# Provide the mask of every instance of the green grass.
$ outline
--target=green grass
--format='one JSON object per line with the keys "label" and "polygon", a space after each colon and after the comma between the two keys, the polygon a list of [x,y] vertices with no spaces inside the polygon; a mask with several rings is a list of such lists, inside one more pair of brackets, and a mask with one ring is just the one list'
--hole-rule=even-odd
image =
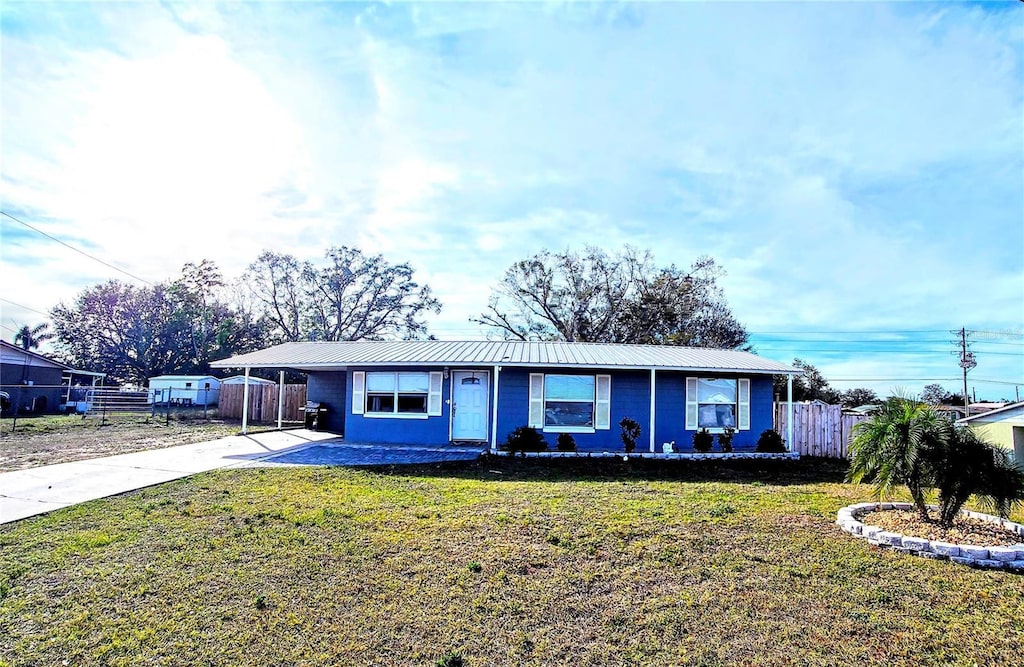
{"label": "green grass", "polygon": [[0,527],[0,661],[11,665],[262,664],[462,665],[693,665],[1014,664],[1024,643],[1024,576],[972,569],[877,550],[832,525],[838,507],[869,497],[869,488],[841,484],[842,467],[824,461],[669,464],[642,461],[495,461],[385,470],[322,468],[269,469],[214,472]]}

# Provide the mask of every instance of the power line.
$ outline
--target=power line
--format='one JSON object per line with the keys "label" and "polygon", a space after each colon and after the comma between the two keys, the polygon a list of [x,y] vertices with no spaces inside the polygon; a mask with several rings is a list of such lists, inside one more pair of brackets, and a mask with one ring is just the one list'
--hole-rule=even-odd
{"label": "power line", "polygon": [[26,306],[10,301],[6,299],[0,298],[0,301],[7,303],[16,307],[49,317],[49,314]]}
{"label": "power line", "polygon": [[155,286],[153,283],[126,271],[116,266],[83,251],[23,221],[12,215],[0,210],[0,214],[40,234],[45,237],[58,243],[86,257],[117,271],[134,279],[150,286]]}

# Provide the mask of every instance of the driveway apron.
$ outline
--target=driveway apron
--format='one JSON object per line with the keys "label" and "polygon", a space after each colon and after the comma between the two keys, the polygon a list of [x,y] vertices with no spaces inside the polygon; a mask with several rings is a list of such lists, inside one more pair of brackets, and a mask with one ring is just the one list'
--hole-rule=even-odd
{"label": "driveway apron", "polygon": [[476,458],[483,450],[478,448],[386,446],[341,444],[335,434],[299,429],[233,436],[205,442],[21,470],[0,474],[0,524],[44,513],[83,502],[122,493],[216,469],[261,466],[327,465],[370,465],[412,463]]}

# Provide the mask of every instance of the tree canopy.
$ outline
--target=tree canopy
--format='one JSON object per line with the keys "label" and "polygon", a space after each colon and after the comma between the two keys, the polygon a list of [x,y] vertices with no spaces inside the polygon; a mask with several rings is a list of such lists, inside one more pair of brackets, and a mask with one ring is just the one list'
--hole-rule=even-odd
{"label": "tree canopy", "polygon": [[325,256],[326,262],[319,265],[309,261],[300,261],[291,255],[265,250],[249,268],[247,279],[256,317],[262,322],[273,342],[308,340],[379,340],[391,337],[411,339],[426,336],[427,328],[422,316],[440,311],[440,302],[433,297],[430,287],[415,282],[412,267],[407,263],[391,264],[380,255],[369,256],[354,248],[341,246],[329,248]]}
{"label": "tree canopy", "polygon": [[[414,282],[409,264],[393,264],[345,246],[328,249],[326,265],[301,262],[292,256],[266,250],[251,266],[247,278],[228,285],[215,262],[186,263],[179,278],[152,286],[133,286],[114,280],[82,290],[71,305],[61,304],[52,311],[59,353],[72,365],[104,371],[115,382],[144,382],[147,378],[166,373],[207,373],[212,361],[281,341],[378,339],[393,336],[412,337],[426,335],[426,326],[420,316],[441,307],[428,288]],[[40,340],[40,328],[29,333],[29,341]]]}
{"label": "tree canopy", "polygon": [[490,327],[508,339],[632,343],[651,343],[723,348],[746,347],[749,336],[742,324],[734,317],[717,282],[724,272],[711,257],[700,257],[686,273],[675,266],[655,268],[650,252],[627,247],[617,253],[611,253],[589,245],[581,251],[541,252],[510,266],[493,292],[485,312],[470,321]]}
{"label": "tree canopy", "polygon": [[220,291],[223,284],[220,272],[213,262],[205,260],[199,264],[186,263],[180,277],[168,283],[138,287],[114,280],[83,290],[71,305],[60,304],[51,312],[57,335],[57,348],[66,360],[79,367],[103,370],[115,382],[142,382],[152,376],[170,373],[206,373],[211,361],[253,348],[262,342],[259,329],[239,315],[224,299]]}

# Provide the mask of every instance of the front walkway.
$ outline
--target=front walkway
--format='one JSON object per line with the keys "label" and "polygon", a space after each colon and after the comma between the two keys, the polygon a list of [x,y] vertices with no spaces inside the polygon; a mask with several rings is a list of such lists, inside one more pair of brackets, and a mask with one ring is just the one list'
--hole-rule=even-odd
{"label": "front walkway", "polygon": [[420,463],[449,460],[464,460],[478,457],[483,450],[459,447],[429,448],[343,444],[335,434],[301,429],[231,436],[212,441],[21,470],[0,474],[0,524],[10,522],[88,501],[122,493],[216,469],[261,466],[304,465],[362,465]]}

